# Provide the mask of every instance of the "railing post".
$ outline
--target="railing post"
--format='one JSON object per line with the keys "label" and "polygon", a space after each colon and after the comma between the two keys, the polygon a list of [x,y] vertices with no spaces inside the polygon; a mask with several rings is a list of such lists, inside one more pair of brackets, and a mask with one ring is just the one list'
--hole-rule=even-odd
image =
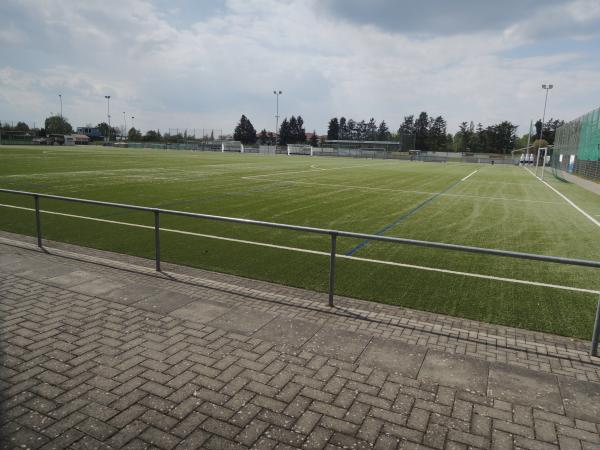
{"label": "railing post", "polygon": [[598,346],[600,338],[600,295],[597,304],[597,308],[594,327],[592,339],[592,343],[591,354],[593,356],[598,356]]}
{"label": "railing post", "polygon": [[331,233],[331,245],[330,262],[329,285],[329,293],[328,304],[330,307],[334,307],[334,297],[335,275],[335,271],[336,249],[336,243],[337,233]]}
{"label": "railing post", "polygon": [[40,210],[40,200],[38,195],[34,195],[35,205],[36,226],[37,244],[39,248],[43,248],[42,239],[41,219]]}
{"label": "railing post", "polygon": [[159,211],[154,211],[155,227],[155,257],[156,271],[161,271],[160,262],[160,220]]}

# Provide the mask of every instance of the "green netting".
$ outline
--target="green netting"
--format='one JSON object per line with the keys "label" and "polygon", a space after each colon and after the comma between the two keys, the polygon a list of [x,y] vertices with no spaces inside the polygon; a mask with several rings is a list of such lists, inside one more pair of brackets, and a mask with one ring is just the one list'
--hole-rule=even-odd
{"label": "green netting", "polygon": [[555,153],[566,155],[576,154],[578,160],[592,161],[596,161],[600,160],[600,107],[568,123],[557,129],[554,146]]}

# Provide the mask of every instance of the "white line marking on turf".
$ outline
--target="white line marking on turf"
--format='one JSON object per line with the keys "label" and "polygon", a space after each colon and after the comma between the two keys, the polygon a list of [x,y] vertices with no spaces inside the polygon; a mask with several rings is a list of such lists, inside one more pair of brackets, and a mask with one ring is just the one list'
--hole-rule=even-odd
{"label": "white line marking on turf", "polygon": [[[600,291],[582,288],[531,281],[516,279],[473,273],[409,264],[351,256],[340,254],[336,254],[337,258],[366,262],[413,269],[489,280],[506,282],[517,284],[529,285],[585,293],[600,294]],[[165,228],[161,228],[161,231],[232,242],[284,250],[329,257],[330,253],[326,252],[258,242],[205,234],[180,230]],[[154,226],[145,225],[90,217],[57,212],[45,210],[39,210],[43,213],[99,222],[115,224],[153,230]],[[12,208],[29,211],[35,211],[35,209],[13,205],[0,204],[0,207]]]}
{"label": "white line marking on turf", "polygon": [[464,194],[459,194],[423,191],[386,188],[369,187],[363,186],[328,183],[307,182],[292,180],[273,180],[279,183],[297,184],[330,187],[335,187],[362,190],[367,190],[387,192],[410,193],[428,195],[436,195],[456,197],[475,198],[490,200],[495,200],[515,202],[538,203],[563,205],[563,202],[533,200],[509,198],[483,196]]}
{"label": "white line marking on turf", "polygon": [[461,179],[461,181],[465,181],[473,175],[477,173],[480,169],[478,169],[474,171],[468,175]]}
{"label": "white line marking on turf", "polygon": [[530,169],[526,168],[532,176],[536,177],[540,181],[566,201],[570,205],[583,215],[593,223],[600,228],[600,222],[593,217],[578,206],[572,201],[567,197],[559,191],[545,181],[535,176],[535,175]]}
{"label": "white line marking on turf", "polygon": [[384,163],[374,163],[370,164],[366,164],[349,166],[328,168],[316,168],[309,170],[296,171],[276,172],[267,174],[257,175],[251,176],[253,175],[241,177],[243,179],[250,179],[267,177],[279,175],[284,175],[300,173],[315,172],[323,171],[340,170],[344,170],[357,168],[362,167],[372,167],[376,165],[386,164]]}

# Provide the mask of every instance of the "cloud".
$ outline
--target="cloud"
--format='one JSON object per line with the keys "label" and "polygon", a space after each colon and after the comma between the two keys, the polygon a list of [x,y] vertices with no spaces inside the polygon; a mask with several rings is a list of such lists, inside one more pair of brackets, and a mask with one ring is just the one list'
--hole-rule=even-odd
{"label": "cloud", "polygon": [[[583,113],[600,91],[593,77],[600,65],[596,59],[598,44],[592,33],[599,13],[593,2],[581,0],[568,2],[548,0],[543,15],[529,13],[527,8],[538,10],[539,1],[526,0],[513,8],[515,0],[506,0],[501,7],[491,2],[436,2],[425,0],[415,7],[379,0],[370,3],[367,12],[359,1],[315,0],[212,0],[200,3],[192,0],[105,0],[101,2],[6,0],[0,4],[0,16],[10,17],[0,38],[7,40],[0,63],[0,117],[4,120],[42,121],[50,111],[58,109],[58,92],[63,96],[65,114],[76,125],[105,121],[106,107],[104,95],[111,95],[111,110],[136,116],[136,125],[148,128],[212,128],[232,130],[241,114],[246,114],[258,129],[274,127],[274,89],[281,89],[280,115],[302,114],[308,130],[325,131],[329,117],[344,115],[359,120],[373,117],[397,128],[403,116],[424,111],[445,116],[452,131],[465,119],[489,123],[509,119],[525,127],[537,114],[542,80],[555,83],[550,106],[552,115],[567,118]],[[565,21],[549,47],[540,17],[558,31],[557,14]],[[447,4],[463,6],[451,11]]]}

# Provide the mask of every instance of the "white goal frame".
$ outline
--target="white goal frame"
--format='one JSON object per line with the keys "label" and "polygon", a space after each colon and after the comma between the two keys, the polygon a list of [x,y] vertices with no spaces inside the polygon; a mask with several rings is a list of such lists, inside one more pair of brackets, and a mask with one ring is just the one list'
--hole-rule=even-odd
{"label": "white goal frame", "polygon": [[[298,155],[313,156],[313,147],[309,145],[299,144],[288,144],[287,147],[287,152],[288,156],[291,155]],[[299,150],[303,150],[299,152],[294,152],[295,149]]]}

